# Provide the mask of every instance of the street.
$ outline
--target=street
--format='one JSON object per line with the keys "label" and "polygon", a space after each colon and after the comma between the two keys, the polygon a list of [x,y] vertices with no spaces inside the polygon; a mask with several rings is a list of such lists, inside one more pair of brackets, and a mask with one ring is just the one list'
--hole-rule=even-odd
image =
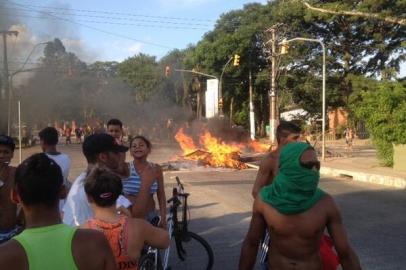
{"label": "street", "polygon": [[[168,199],[171,194],[171,188],[175,186],[174,176],[179,176],[181,181],[185,183],[185,190],[191,194],[189,199],[191,220],[189,228],[202,236],[210,243],[215,255],[214,269],[237,269],[238,262],[241,245],[249,224],[251,214],[252,200],[250,193],[256,173],[254,169],[239,170],[223,169],[201,168],[195,171],[185,171],[165,172],[165,179]],[[404,269],[406,262],[405,252],[406,248],[406,191],[369,184],[366,184],[343,179],[321,178],[321,188],[332,195],[342,210],[342,214],[349,238],[360,259],[363,269],[376,270]],[[68,153],[73,161],[71,180],[85,167],[84,158],[81,154],[79,145],[66,146],[60,145],[58,150]],[[151,160],[157,162],[168,161],[176,152],[176,147],[155,147],[151,156]],[[23,150],[23,156],[39,151],[38,147]],[[19,160],[16,154],[14,161]]]}

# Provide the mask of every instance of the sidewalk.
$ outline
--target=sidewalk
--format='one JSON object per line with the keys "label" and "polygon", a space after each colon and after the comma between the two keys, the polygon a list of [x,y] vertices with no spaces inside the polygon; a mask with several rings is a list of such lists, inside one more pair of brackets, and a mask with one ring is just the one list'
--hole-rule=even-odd
{"label": "sidewalk", "polygon": [[344,142],[339,141],[327,142],[327,149],[334,157],[330,157],[326,154],[326,161],[322,163],[321,169],[320,171],[322,175],[351,178],[352,180],[384,185],[401,189],[406,189],[406,171],[396,171],[391,168],[380,166],[377,158],[375,149],[367,142],[361,141],[353,147],[353,151],[346,150]]}

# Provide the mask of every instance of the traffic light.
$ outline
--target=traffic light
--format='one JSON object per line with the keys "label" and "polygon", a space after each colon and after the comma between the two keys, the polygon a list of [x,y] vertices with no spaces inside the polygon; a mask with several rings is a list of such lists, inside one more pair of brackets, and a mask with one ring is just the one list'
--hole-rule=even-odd
{"label": "traffic light", "polygon": [[240,62],[240,56],[237,54],[235,54],[234,57],[233,65],[235,66],[239,66]]}
{"label": "traffic light", "polygon": [[282,40],[281,46],[281,50],[280,54],[283,55],[288,53],[289,45],[287,42],[283,41]]}
{"label": "traffic light", "polygon": [[165,76],[168,77],[169,77],[170,73],[170,68],[171,67],[167,66],[165,68]]}

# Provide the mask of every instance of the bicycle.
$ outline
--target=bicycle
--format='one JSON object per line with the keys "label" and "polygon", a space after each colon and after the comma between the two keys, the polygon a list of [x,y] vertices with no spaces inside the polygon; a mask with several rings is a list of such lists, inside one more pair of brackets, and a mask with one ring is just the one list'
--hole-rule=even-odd
{"label": "bicycle", "polygon": [[[214,261],[213,251],[207,241],[197,234],[188,230],[188,210],[187,199],[190,194],[185,192],[183,184],[180,181],[178,177],[176,177],[177,187],[173,188],[172,197],[166,202],[171,203],[168,220],[168,230],[171,240],[173,237],[175,241],[171,241],[171,245],[174,245],[176,249],[178,260],[171,261],[171,266],[168,266],[171,247],[170,245],[165,251],[163,262],[161,262],[160,256],[158,250],[150,247],[147,248],[147,252],[141,258],[139,262],[139,270],[169,270],[173,268],[177,270],[188,269],[203,269],[208,270],[212,269]],[[178,219],[178,208],[182,205],[182,211],[181,220]]]}

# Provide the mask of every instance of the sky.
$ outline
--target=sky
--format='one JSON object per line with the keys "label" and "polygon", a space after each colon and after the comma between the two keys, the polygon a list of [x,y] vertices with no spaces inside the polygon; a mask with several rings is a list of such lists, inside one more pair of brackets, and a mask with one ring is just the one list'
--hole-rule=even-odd
{"label": "sky", "polygon": [[[82,52],[87,61],[102,60],[110,60],[121,61],[140,52],[155,56],[159,59],[171,50],[176,48],[181,49],[185,48],[190,44],[196,44],[205,33],[213,29],[216,21],[221,14],[236,9],[241,9],[247,3],[257,2],[265,4],[266,0],[259,1],[247,0],[141,0],[80,0],[60,1],[38,0],[6,0],[10,3],[18,4],[17,8],[20,15],[24,20],[28,20],[33,32],[48,36],[57,34],[62,35],[67,48],[82,45]],[[48,16],[40,18],[31,11],[40,10],[53,11],[52,16],[65,19],[61,21],[53,19]],[[44,20],[48,21],[44,28]]]}
{"label": "sky", "polygon": [[[2,0],[10,7],[15,9],[34,36],[29,38],[35,43],[48,40],[57,36],[61,38],[67,49],[74,52],[83,60],[87,62],[93,62],[97,60],[106,61],[120,61],[139,53],[144,53],[155,56],[159,59],[175,48],[181,49],[185,48],[190,44],[196,44],[203,36],[207,32],[213,29],[217,19],[224,13],[237,9],[241,9],[246,4],[254,2],[265,4],[268,0],[130,0],[57,0]],[[400,76],[406,76],[406,63],[402,63]],[[46,15],[40,17],[38,11],[43,11]]]}

